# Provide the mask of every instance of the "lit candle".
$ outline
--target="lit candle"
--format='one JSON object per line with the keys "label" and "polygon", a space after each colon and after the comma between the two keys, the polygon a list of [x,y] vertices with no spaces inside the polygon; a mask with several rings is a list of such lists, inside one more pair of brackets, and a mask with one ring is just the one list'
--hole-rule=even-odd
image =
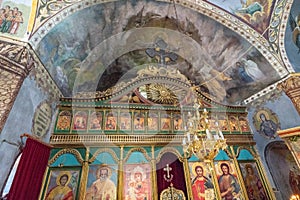
{"label": "lit candle", "polygon": [[207,139],[210,139],[208,140],[212,139],[212,136],[208,129],[206,129],[206,133]]}
{"label": "lit candle", "polygon": [[187,132],[187,141],[189,144],[191,140],[190,136],[190,132]]}
{"label": "lit candle", "polygon": [[224,140],[224,136],[221,130],[220,129],[219,134],[222,140]]}

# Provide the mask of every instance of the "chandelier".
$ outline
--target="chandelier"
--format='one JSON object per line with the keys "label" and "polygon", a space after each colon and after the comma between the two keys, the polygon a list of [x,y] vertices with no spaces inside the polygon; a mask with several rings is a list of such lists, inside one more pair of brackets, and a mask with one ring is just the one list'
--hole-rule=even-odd
{"label": "chandelier", "polygon": [[[186,124],[184,132],[184,137],[182,143],[184,152],[189,156],[193,154],[199,158],[197,159],[203,160],[208,159],[213,160],[220,150],[224,150],[227,147],[226,140],[221,130],[220,130],[217,121],[216,124],[217,129],[214,133],[209,130],[208,112],[205,107],[201,116],[199,111],[200,107],[201,107],[196,98],[193,107],[195,111],[192,115],[192,112],[188,112],[187,117]],[[204,131],[199,131],[199,127],[203,127]]]}

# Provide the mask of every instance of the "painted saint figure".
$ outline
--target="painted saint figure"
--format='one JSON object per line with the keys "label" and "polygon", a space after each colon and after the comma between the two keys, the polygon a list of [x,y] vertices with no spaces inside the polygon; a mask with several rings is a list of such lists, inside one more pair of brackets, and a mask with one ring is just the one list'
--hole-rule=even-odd
{"label": "painted saint figure", "polygon": [[146,175],[143,169],[139,166],[138,166],[136,167],[135,167],[131,175],[131,180],[129,183],[129,187],[128,192],[127,190],[126,200],[150,200],[149,186],[146,179]]}
{"label": "painted saint figure", "polygon": [[257,175],[254,172],[253,166],[250,164],[246,164],[246,167],[245,165],[247,175],[245,177],[245,184],[249,200],[255,200],[259,199],[262,200],[266,200],[267,198],[261,181]]}
{"label": "painted saint figure", "polygon": [[237,62],[236,65],[238,68],[238,73],[242,81],[243,81],[246,83],[255,82],[253,81],[258,81],[264,78],[265,76],[258,66],[254,61],[250,59],[250,56],[247,56],[247,59],[241,59],[241,61]]}
{"label": "painted saint figure", "polygon": [[263,114],[260,114],[261,123],[260,126],[260,133],[266,136],[271,138],[275,138],[275,135],[278,128],[277,124],[273,121],[269,119],[268,120],[266,116],[264,115],[266,114],[261,113]]}
{"label": "painted saint figure", "polygon": [[292,190],[293,194],[300,194],[300,178],[299,174],[298,176],[296,172],[290,169],[289,176],[289,180],[290,186]]}
{"label": "painted saint figure", "polygon": [[222,199],[227,200],[233,200],[238,198],[239,197],[240,187],[236,178],[236,177],[229,172],[229,167],[227,163],[222,163],[221,166],[220,165],[223,174],[219,177],[218,181]]}
{"label": "painted saint figure", "polygon": [[195,172],[197,176],[196,176],[192,182],[192,191],[194,200],[205,200],[205,191],[208,189],[213,188],[213,184],[211,182],[208,178],[203,175],[204,171],[202,166],[199,165],[195,167]]}
{"label": "painted saint figure", "polygon": [[292,32],[292,40],[298,49],[298,53],[300,53],[300,13],[298,13],[296,17],[292,16],[292,13],[290,13],[289,20],[290,27]]}
{"label": "painted saint figure", "polygon": [[85,198],[87,200],[115,200],[116,198],[116,188],[115,184],[111,179],[110,181],[111,172],[111,168],[110,168],[106,165],[101,165],[97,170],[96,174],[97,180],[92,183],[92,184],[87,190]]}
{"label": "painted saint figure", "polygon": [[45,200],[75,200],[72,189],[68,186],[68,184],[70,181],[71,177],[70,173],[66,172],[67,173],[62,173],[57,177],[56,181],[57,185],[50,190],[46,196]]}

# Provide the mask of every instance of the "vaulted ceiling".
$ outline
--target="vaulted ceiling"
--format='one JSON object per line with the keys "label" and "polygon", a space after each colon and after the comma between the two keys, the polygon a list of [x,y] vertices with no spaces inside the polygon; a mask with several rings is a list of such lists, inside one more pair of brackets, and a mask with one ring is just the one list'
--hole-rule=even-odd
{"label": "vaulted ceiling", "polygon": [[[175,68],[193,82],[207,95],[218,102],[229,105],[239,105],[244,104],[275,89],[277,83],[285,79],[289,74],[294,72],[295,68],[288,57],[287,51],[296,52],[298,47],[292,42],[292,32],[288,27],[288,18],[292,6],[292,1],[281,1],[263,0],[239,2],[232,0],[191,1],[185,0],[157,1],[153,0],[139,1],[134,0],[120,1],[93,0],[76,2],[66,1],[40,1],[38,5],[32,32],[29,37],[29,41],[40,60],[60,89],[65,97],[70,97],[80,92],[102,91],[122,81],[129,81],[138,75],[138,71],[150,65],[168,68]],[[286,50],[286,44],[291,45],[291,50]]]}

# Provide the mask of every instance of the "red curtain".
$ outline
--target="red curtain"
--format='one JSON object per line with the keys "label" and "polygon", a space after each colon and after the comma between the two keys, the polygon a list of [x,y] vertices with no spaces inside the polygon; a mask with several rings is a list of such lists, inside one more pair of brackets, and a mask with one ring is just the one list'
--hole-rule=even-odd
{"label": "red curtain", "polygon": [[[161,191],[169,187],[172,182],[174,188],[182,190],[185,194],[186,198],[187,197],[187,193],[185,181],[185,177],[184,172],[183,163],[180,162],[175,154],[171,153],[165,153],[162,157],[159,163],[158,162],[156,166],[157,172],[157,180],[158,194],[160,195]],[[167,163],[171,169],[172,168],[173,169],[169,172],[170,174],[170,178],[167,178],[167,173],[166,169]]]}
{"label": "red curtain", "polygon": [[50,154],[51,146],[44,143],[36,139],[31,136],[26,135],[27,137],[26,144],[22,152],[22,154],[13,182],[7,197],[8,200],[37,200],[40,192],[44,173],[47,166],[48,161]]}

